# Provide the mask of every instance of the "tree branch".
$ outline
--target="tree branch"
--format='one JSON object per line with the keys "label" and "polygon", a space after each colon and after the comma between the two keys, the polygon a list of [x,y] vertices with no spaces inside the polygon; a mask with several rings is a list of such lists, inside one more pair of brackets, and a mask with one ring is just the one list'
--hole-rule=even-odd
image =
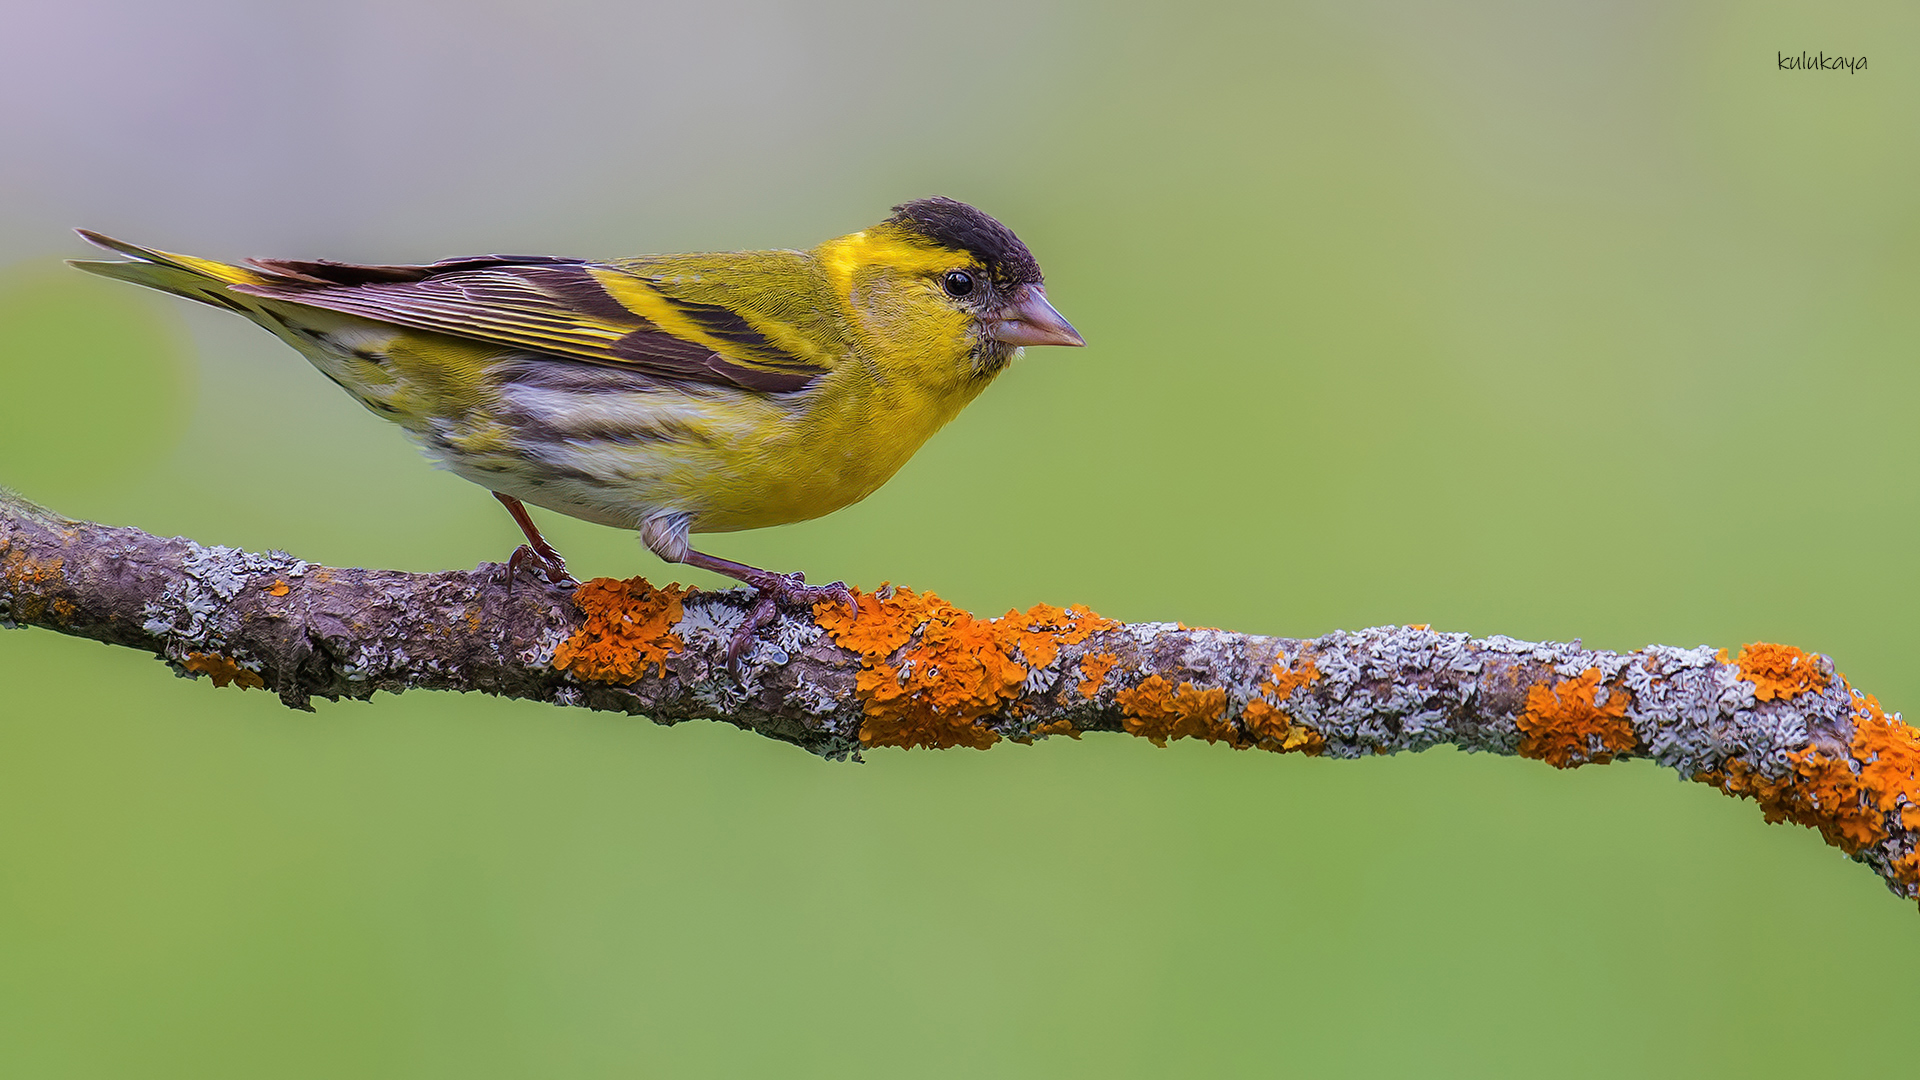
{"label": "tree branch", "polygon": [[716,719],[837,759],[874,746],[971,747],[1096,731],[1348,758],[1442,745],[1535,758],[1560,767],[1645,757],[1728,793],[1757,799],[1769,818],[1809,824],[1907,898],[1920,897],[1920,737],[1836,675],[1829,659],[1780,645],[1751,644],[1731,659],[1722,651],[1651,646],[1631,654],[1390,626],[1299,641],[1158,623],[1122,625],[1078,608],[1037,607],[983,620],[908,588],[860,594],[858,615],[832,605],[782,614],[759,634],[737,680],[726,667],[726,645],[752,602],[746,590],[709,592],[597,578],[569,594],[507,577],[503,566],[427,574],[320,567],[278,551],[258,554],[63,518],[0,490],[0,626],[36,626],[153,653],[182,674],[275,691],[288,706],[418,688],[470,691],[648,716],[660,723]]}

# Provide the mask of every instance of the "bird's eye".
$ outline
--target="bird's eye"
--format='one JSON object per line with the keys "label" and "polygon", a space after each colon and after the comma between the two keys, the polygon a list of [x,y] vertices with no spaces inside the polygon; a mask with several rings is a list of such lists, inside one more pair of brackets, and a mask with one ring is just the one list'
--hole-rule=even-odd
{"label": "bird's eye", "polygon": [[946,273],[943,278],[943,287],[947,294],[957,298],[971,295],[975,289],[975,281],[973,275],[963,270],[954,270]]}

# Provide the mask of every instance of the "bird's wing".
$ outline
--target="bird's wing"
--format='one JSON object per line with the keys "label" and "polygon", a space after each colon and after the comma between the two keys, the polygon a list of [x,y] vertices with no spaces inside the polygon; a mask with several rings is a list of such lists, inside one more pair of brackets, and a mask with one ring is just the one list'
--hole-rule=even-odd
{"label": "bird's wing", "polygon": [[776,393],[799,390],[827,371],[816,357],[800,357],[777,344],[743,314],[727,306],[678,299],[623,269],[576,260],[541,256],[481,256],[421,266],[387,266],[249,259],[268,280],[227,286],[237,292],[590,363],[634,369],[656,377]]}

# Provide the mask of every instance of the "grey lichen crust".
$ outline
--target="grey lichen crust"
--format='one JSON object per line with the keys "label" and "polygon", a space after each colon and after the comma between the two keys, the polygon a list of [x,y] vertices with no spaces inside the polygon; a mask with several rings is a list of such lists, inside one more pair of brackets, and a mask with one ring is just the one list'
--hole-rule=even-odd
{"label": "grey lichen crust", "polygon": [[[1854,704],[1838,684],[1785,701],[1759,702],[1735,666],[1720,661],[1711,646],[1683,649],[1655,644],[1632,654],[1585,649],[1578,643],[1527,642],[1496,635],[1484,639],[1407,627],[1382,627],[1353,632],[1333,632],[1305,645],[1322,677],[1302,696],[1289,701],[1288,714],[1322,734],[1328,756],[1355,757],[1451,744],[1469,752],[1516,753],[1521,737],[1515,719],[1524,712],[1530,686],[1599,671],[1598,704],[1604,705],[1615,684],[1629,691],[1625,713],[1638,749],[1614,757],[1648,757],[1690,778],[1737,757],[1772,778],[1786,775],[1789,753],[1806,747],[1816,731],[1840,753]],[[1824,672],[1831,677],[1831,662],[1821,657]]]}
{"label": "grey lichen crust", "polygon": [[1468,635],[1401,627],[1382,627],[1353,632],[1336,631],[1312,642],[1307,651],[1322,677],[1303,695],[1289,701],[1288,714],[1326,739],[1326,755],[1350,758],[1451,743],[1469,751],[1488,750],[1511,754],[1518,738],[1510,713],[1484,714],[1479,708],[1484,655]]}

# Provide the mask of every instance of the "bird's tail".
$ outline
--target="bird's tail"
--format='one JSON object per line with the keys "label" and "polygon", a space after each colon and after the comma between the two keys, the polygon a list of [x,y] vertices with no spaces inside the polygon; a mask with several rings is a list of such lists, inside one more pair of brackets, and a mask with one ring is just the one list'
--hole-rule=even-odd
{"label": "bird's tail", "polygon": [[253,316],[254,309],[226,286],[238,284],[259,284],[268,280],[266,275],[248,268],[136,246],[86,229],[77,229],[78,234],[95,246],[130,257],[133,261],[68,260],[70,265],[89,272],[138,284]]}

